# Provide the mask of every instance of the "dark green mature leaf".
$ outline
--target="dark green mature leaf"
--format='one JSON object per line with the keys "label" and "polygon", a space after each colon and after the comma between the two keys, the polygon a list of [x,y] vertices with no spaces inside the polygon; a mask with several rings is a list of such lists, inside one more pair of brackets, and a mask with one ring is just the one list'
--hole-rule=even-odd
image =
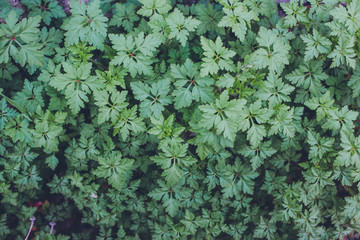
{"label": "dark green mature leaf", "polygon": [[105,90],[100,90],[102,91],[98,91],[94,92],[95,104],[100,107],[99,108],[98,123],[101,124],[109,120],[109,119],[114,123],[118,118],[123,109],[124,109],[129,105],[126,101],[126,99],[127,91],[117,92],[119,91],[113,92],[110,94]]}
{"label": "dark green mature leaf", "polygon": [[329,40],[325,37],[321,36],[319,32],[315,29],[313,29],[313,35],[309,34],[303,35],[301,35],[301,39],[306,43],[305,60],[308,61],[314,59],[318,59],[321,54],[326,54],[330,53],[331,41]]}
{"label": "dark green mature leaf", "polygon": [[148,75],[152,75],[153,73],[151,65],[154,61],[152,58],[157,47],[161,44],[161,40],[154,35],[149,35],[145,37],[144,33],[140,32],[135,38],[130,35],[126,36],[121,34],[122,35],[109,34],[109,37],[113,45],[113,48],[117,51],[117,55],[112,59],[110,63],[114,65],[123,65],[130,73],[134,77],[137,73],[142,74]]}
{"label": "dark green mature leaf", "polygon": [[179,9],[175,8],[174,12],[170,13],[166,19],[166,21],[171,31],[168,37],[171,38],[176,38],[181,44],[181,45],[185,47],[188,37],[190,32],[194,32],[197,27],[199,26],[200,22],[200,21],[191,17],[189,17],[185,18],[183,14],[181,13]]}
{"label": "dark green mature leaf", "polygon": [[119,27],[121,26],[128,32],[129,32],[133,29],[134,23],[135,22],[136,22],[141,19],[136,15],[136,7],[135,5],[131,3],[126,5],[120,3],[116,3],[115,5],[114,3],[115,11],[115,12],[109,23],[110,26],[115,26]]}
{"label": "dark green mature leaf", "polygon": [[203,62],[200,67],[202,67],[200,76],[203,77],[210,73],[211,74],[216,73],[220,70],[234,71],[234,65],[232,60],[230,60],[235,54],[235,52],[224,47],[220,37],[217,37],[215,42],[202,36],[201,37],[201,43],[202,47],[205,52],[204,53],[205,58],[203,58]]}
{"label": "dark green mature leaf", "polygon": [[165,79],[159,81],[151,86],[147,84],[140,82],[132,82],[131,87],[135,96],[137,100],[141,101],[140,108],[141,116],[145,117],[149,117],[153,114],[156,116],[160,116],[162,112],[165,108],[164,107],[172,103],[172,99],[168,94],[170,90],[170,79]]}
{"label": "dark green mature leaf", "polygon": [[72,65],[66,62],[62,64],[65,74],[60,74],[56,76],[50,80],[50,85],[65,94],[66,99],[68,100],[68,104],[73,114],[76,114],[85,106],[84,103],[90,101],[87,95],[93,91],[102,89],[104,85],[103,81],[99,80],[96,76],[91,76],[91,69],[92,65],[91,63],[83,64],[83,63],[78,66]]}
{"label": "dark green mature leaf", "polygon": [[54,18],[62,18],[66,16],[66,15],[64,11],[60,5],[56,2],[49,0],[26,0],[22,1],[22,4],[25,4],[31,11],[29,15],[32,17],[39,15],[41,16],[41,20],[44,21],[46,25],[50,25],[51,19]]}
{"label": "dark green mature leaf", "polygon": [[247,29],[247,25],[249,26],[253,19],[254,20],[259,20],[258,16],[252,11],[248,11],[246,4],[238,1],[230,0],[225,0],[219,2],[223,5],[224,5],[223,12],[224,10],[225,15],[220,21],[217,26],[224,27],[230,27],[236,36],[240,41],[244,41],[245,36]]}
{"label": "dark green mature leaf", "polygon": [[322,86],[322,81],[328,78],[328,76],[323,70],[322,65],[323,67],[323,62],[321,61],[311,61],[307,62],[303,62],[305,63],[291,73],[287,75],[286,76],[287,79],[298,87],[301,86],[305,89],[310,91],[313,95],[318,96],[319,96],[322,91],[323,91]]}
{"label": "dark green mature leaf", "polygon": [[39,27],[41,19],[40,16],[25,18],[18,22],[18,17],[15,11],[11,11],[5,19],[6,23],[0,25],[0,63],[6,63],[10,61],[10,56],[22,66],[24,66],[26,63],[30,66],[42,66],[44,62],[43,56],[43,52],[39,50],[43,47],[38,43],[39,39]]}
{"label": "dark green mature leaf", "polygon": [[0,102],[0,130],[3,130],[5,126],[6,123],[10,120],[14,118],[17,114],[17,113],[13,108],[9,108],[5,99],[6,98],[2,98]]}
{"label": "dark green mature leaf", "polygon": [[164,152],[150,158],[153,161],[163,169],[164,169],[163,175],[168,183],[171,185],[175,185],[178,181],[184,177],[184,173],[183,167],[187,167],[195,163],[197,160],[192,157],[187,155],[188,144],[184,144],[172,141],[168,144],[161,145],[161,150]]}
{"label": "dark green mature leaf", "polygon": [[260,27],[259,33],[256,39],[259,44],[262,48],[257,49],[252,55],[252,59],[251,61],[256,69],[267,68],[271,71],[275,71],[280,74],[283,70],[286,64],[289,64],[289,56],[290,44],[284,43],[278,38],[274,32],[263,27]]}
{"label": "dark green mature leaf", "polygon": [[201,101],[205,103],[212,101],[214,98],[211,86],[213,84],[213,80],[208,77],[200,77],[200,74],[198,70],[198,65],[193,63],[190,59],[187,59],[184,65],[171,65],[171,74],[176,80],[174,84],[175,89],[171,95],[175,96],[174,103],[175,108],[179,109],[190,106],[193,101]]}
{"label": "dark green mature leaf", "polygon": [[339,152],[337,157],[336,160],[336,164],[341,165],[339,166],[344,166],[349,167],[347,166],[353,165],[357,167],[357,168],[360,167],[360,137],[355,137],[353,133],[345,132],[346,131],[341,131],[341,146],[343,149]]}
{"label": "dark green mature leaf", "polygon": [[199,106],[199,109],[203,112],[202,119],[198,125],[207,129],[215,129],[217,134],[222,134],[223,136],[231,141],[235,140],[236,133],[238,130],[238,118],[240,113],[243,109],[246,102],[244,99],[240,100],[233,100],[229,101],[228,91],[224,91],[220,96],[219,99],[216,99],[215,103]]}
{"label": "dark green mature leaf", "polygon": [[120,190],[125,183],[125,182],[133,166],[134,162],[134,160],[126,158],[122,158],[122,156],[120,152],[113,152],[110,156],[104,157],[99,157],[97,160],[100,166],[99,165],[95,171],[94,169],[94,174],[99,177],[104,177],[108,179],[109,184],[110,184],[115,188]]}
{"label": "dark green mature leaf", "polygon": [[104,16],[100,8],[100,1],[98,0],[91,1],[89,4],[85,5],[85,1],[70,0],[72,17],[63,23],[62,28],[66,31],[65,36],[65,45],[68,47],[72,45],[76,45],[80,42],[86,42],[92,45],[101,50],[104,50],[104,40],[107,34],[107,23],[108,19]]}

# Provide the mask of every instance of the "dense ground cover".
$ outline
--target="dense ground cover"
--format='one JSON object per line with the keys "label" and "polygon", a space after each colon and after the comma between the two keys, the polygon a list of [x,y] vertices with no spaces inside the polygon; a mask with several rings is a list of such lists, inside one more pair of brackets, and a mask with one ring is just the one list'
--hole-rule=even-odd
{"label": "dense ground cover", "polygon": [[257,0],[179,1],[173,0],[81,1],[31,0],[15,1],[0,0],[0,239],[24,239],[30,228],[29,239],[302,239],[357,239],[360,231],[360,124],[359,120],[360,86],[360,1],[314,0],[263,1]]}

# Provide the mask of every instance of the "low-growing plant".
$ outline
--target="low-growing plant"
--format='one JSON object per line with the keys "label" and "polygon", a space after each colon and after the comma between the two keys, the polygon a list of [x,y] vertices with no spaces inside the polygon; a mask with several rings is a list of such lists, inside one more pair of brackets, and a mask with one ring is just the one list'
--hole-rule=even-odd
{"label": "low-growing plant", "polygon": [[72,0],[68,1],[40,0],[7,1],[0,0],[0,239],[287,239],[357,239],[360,231],[360,124],[359,120],[360,86],[360,0],[286,0],[210,0],[132,0],[126,1]]}

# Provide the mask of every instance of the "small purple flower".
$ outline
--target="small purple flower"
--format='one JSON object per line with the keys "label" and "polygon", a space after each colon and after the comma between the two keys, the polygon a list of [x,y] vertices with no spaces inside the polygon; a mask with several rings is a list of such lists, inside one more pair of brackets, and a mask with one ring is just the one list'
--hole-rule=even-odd
{"label": "small purple flower", "polygon": [[51,235],[53,231],[53,229],[56,224],[55,222],[50,222],[49,224],[51,225],[50,234]]}
{"label": "small purple flower", "polygon": [[283,10],[279,9],[278,10],[278,14],[280,18],[283,17],[287,16],[286,15],[286,14]]}
{"label": "small purple flower", "polygon": [[32,230],[34,223],[34,222],[36,218],[37,217],[32,217],[30,218],[31,224],[31,225],[29,229],[28,233],[25,239],[26,240],[27,240]]}

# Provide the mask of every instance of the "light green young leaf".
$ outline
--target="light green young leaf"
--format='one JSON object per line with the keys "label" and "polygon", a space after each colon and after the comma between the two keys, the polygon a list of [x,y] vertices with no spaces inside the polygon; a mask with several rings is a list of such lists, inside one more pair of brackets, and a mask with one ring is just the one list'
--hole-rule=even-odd
{"label": "light green young leaf", "polygon": [[143,132],[146,130],[145,125],[142,118],[138,117],[137,114],[137,104],[130,109],[127,109],[123,110],[118,119],[118,120],[114,126],[114,135],[120,132],[121,134],[122,139],[125,141],[131,132],[138,133]]}
{"label": "light green young leaf", "polygon": [[264,125],[260,125],[269,121],[274,112],[273,110],[261,107],[261,101],[257,101],[253,103],[248,107],[246,105],[243,110],[239,112],[240,115],[237,121],[241,130],[243,131],[247,131],[247,140],[249,140],[252,145],[258,145],[262,140],[266,136],[267,132]]}

